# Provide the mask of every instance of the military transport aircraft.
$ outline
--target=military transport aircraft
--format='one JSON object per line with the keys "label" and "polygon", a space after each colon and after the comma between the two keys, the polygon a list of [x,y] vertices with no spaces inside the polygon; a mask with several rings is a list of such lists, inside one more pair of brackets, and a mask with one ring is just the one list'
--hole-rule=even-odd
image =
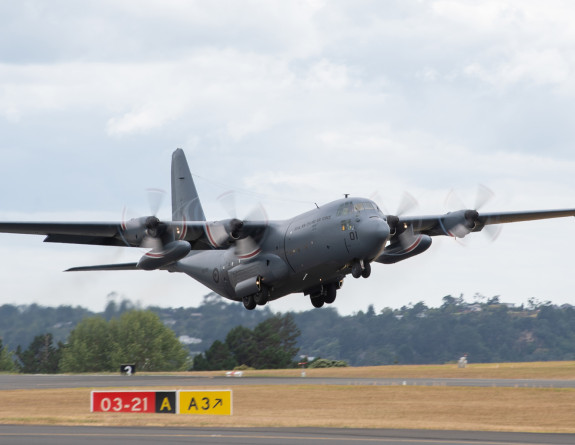
{"label": "military transport aircraft", "polygon": [[138,247],[149,249],[137,262],[71,268],[67,271],[132,270],[162,270],[185,273],[225,298],[241,302],[249,310],[289,294],[302,292],[309,297],[314,308],[333,303],[345,277],[350,274],[355,278],[369,278],[373,262],[388,264],[395,263],[425,252],[431,245],[433,236],[448,236],[462,238],[487,226],[515,222],[571,216],[575,216],[575,209],[515,212],[480,213],[474,209],[465,209],[434,216],[400,216],[384,214],[375,202],[367,198],[345,197],[284,221],[269,221],[265,218],[240,220],[236,218],[214,221],[206,220],[183,150],[179,148],[173,153],[171,175],[172,221],[162,221],[154,215],[116,222],[0,222],[0,232],[26,234],[46,235],[45,242]]}

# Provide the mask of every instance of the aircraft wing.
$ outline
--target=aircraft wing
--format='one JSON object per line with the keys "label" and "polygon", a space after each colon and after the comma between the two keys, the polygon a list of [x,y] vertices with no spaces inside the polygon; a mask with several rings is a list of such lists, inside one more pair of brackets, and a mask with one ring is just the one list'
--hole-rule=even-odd
{"label": "aircraft wing", "polygon": [[4,222],[0,222],[0,232],[18,234],[46,235],[45,242],[81,244],[86,244],[115,246],[125,246],[126,244],[118,236],[120,228],[120,223],[108,222]]}
{"label": "aircraft wing", "polygon": [[462,210],[441,215],[427,216],[421,216],[399,217],[399,224],[405,227],[412,226],[415,233],[424,234],[431,236],[445,235],[450,236],[459,236],[456,229],[463,227],[468,233],[473,232],[480,231],[487,225],[499,224],[575,216],[575,209],[560,209],[555,210],[516,211],[512,212],[486,212],[480,213],[473,210]]}
{"label": "aircraft wing", "polygon": [[[147,236],[146,217],[124,222],[0,222],[0,233],[46,235],[44,242],[97,245],[107,246],[138,247],[142,244],[142,240]],[[203,221],[166,221],[157,223],[173,233],[174,239],[189,241],[193,250],[221,249],[230,247],[238,237],[254,236],[261,235],[268,225],[267,221],[257,222],[247,221],[241,222],[241,227],[234,226],[235,222],[231,220],[209,222]],[[233,237],[231,233],[235,230],[239,231]]]}
{"label": "aircraft wing", "polygon": [[575,209],[566,209],[564,210],[529,211],[520,212],[484,213],[480,213],[480,219],[484,225],[517,222],[537,220],[548,219],[572,216],[575,216]]}
{"label": "aircraft wing", "polygon": [[135,261],[131,263],[124,263],[103,265],[91,266],[85,266],[73,267],[66,270],[66,272],[83,271],[107,271],[130,270],[139,270]]}

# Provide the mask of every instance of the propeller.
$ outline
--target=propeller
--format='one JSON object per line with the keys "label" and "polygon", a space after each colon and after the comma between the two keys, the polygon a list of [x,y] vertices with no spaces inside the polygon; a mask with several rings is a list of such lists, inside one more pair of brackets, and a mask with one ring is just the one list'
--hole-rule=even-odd
{"label": "propeller", "polygon": [[250,226],[249,222],[265,222],[265,226],[263,228],[259,227],[255,230],[250,230],[250,235],[246,237],[241,238],[236,242],[235,253],[239,258],[249,258],[254,257],[260,253],[261,251],[260,247],[267,232],[268,217],[263,206],[259,202],[249,213],[244,221],[244,225],[248,228]]}
{"label": "propeller", "polygon": [[162,205],[167,194],[165,190],[157,188],[149,188],[146,189],[149,206],[152,215],[156,216],[158,213]]}
{"label": "propeller", "polygon": [[[234,191],[227,191],[217,198],[219,203],[231,218],[225,225],[227,230],[226,236],[234,239],[234,252],[237,257],[241,259],[246,259],[256,257],[261,251],[261,244],[267,231],[268,216],[260,202],[251,210],[243,220],[237,219],[236,194]],[[261,222],[265,223],[264,227],[261,226]],[[253,225],[249,223],[257,223],[257,225]]]}
{"label": "propeller", "polygon": [[[419,237],[413,233],[413,226],[407,226],[400,224],[400,217],[412,211],[419,206],[418,202],[414,196],[408,192],[404,191],[401,197],[395,214],[388,214],[388,212],[384,210],[387,215],[387,222],[390,228],[390,232],[392,236],[391,243],[389,246],[383,246],[380,254],[384,251],[386,247],[395,248],[398,242],[401,246],[401,249],[410,249],[413,245],[419,241]],[[374,201],[378,203],[382,201],[381,200],[377,192],[372,195]],[[386,207],[379,206],[384,209]]]}
{"label": "propeller", "polygon": [[147,250],[137,263],[136,267],[145,270],[154,270],[165,267],[187,256],[191,250],[191,244],[184,240],[176,240],[168,224],[160,220],[157,215],[167,193],[160,189],[147,189],[148,201],[151,215],[127,220],[125,206],[123,211],[120,235],[127,246],[132,247],[139,247]]}
{"label": "propeller", "polygon": [[[465,245],[469,245],[469,238],[463,239],[476,228],[479,223],[479,211],[496,196],[494,192],[484,185],[479,184],[476,191],[475,204],[473,210],[468,208],[458,194],[454,189],[450,190],[445,200],[445,204],[448,209],[467,209],[469,210],[460,210],[447,215],[453,215],[458,217],[460,222],[448,228],[448,232],[461,244]],[[480,229],[485,237],[491,242],[497,238],[501,230],[501,226],[497,225],[488,225]]]}
{"label": "propeller", "polygon": [[126,245],[130,247],[138,246],[148,249],[154,249],[161,250],[162,244],[162,237],[165,235],[167,227],[157,216],[167,193],[161,189],[151,188],[146,190],[148,203],[150,210],[150,216],[130,218],[128,216],[128,210],[125,206],[122,213],[122,236]]}
{"label": "propeller", "polygon": [[408,213],[419,206],[418,202],[414,196],[407,192],[404,192],[401,197],[396,212],[393,214],[389,214],[384,205],[379,205],[382,201],[378,192],[375,192],[372,196],[372,200],[374,200],[386,215],[388,224],[392,235],[396,235],[398,236],[405,231],[406,227],[400,225],[399,222],[400,217]]}

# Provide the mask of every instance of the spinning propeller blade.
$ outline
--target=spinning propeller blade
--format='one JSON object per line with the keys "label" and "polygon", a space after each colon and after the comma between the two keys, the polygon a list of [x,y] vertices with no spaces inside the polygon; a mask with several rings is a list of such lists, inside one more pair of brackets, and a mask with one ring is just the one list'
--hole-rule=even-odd
{"label": "spinning propeller blade", "polygon": [[[243,220],[237,219],[236,194],[234,191],[227,191],[219,196],[218,200],[224,209],[232,219],[231,222],[235,222],[236,229],[234,247],[234,252],[237,257],[241,259],[253,258],[261,252],[260,246],[267,229],[268,216],[260,202],[253,208]],[[258,227],[257,230],[250,226],[250,222],[257,223],[265,223],[265,228]]]}
{"label": "spinning propeller blade", "polygon": [[[475,205],[473,209],[464,212],[465,222],[454,226],[449,230],[450,234],[455,237],[460,244],[467,246],[469,245],[468,239],[463,240],[467,235],[473,231],[478,221],[479,215],[479,211],[495,197],[494,192],[484,185],[478,184],[475,197]],[[468,209],[468,208],[455,190],[451,189],[446,198],[445,202],[447,209]],[[501,225],[491,225],[481,229],[488,241],[494,241],[498,236],[501,230]]]}

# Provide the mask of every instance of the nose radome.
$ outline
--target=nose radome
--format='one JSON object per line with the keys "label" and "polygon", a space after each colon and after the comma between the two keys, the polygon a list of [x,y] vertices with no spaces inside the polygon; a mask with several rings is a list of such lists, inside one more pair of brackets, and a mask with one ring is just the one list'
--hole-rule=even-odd
{"label": "nose radome", "polygon": [[365,232],[363,236],[364,243],[361,244],[368,250],[367,258],[372,258],[378,254],[383,248],[390,234],[390,229],[386,221],[379,217],[373,217],[369,219]]}

